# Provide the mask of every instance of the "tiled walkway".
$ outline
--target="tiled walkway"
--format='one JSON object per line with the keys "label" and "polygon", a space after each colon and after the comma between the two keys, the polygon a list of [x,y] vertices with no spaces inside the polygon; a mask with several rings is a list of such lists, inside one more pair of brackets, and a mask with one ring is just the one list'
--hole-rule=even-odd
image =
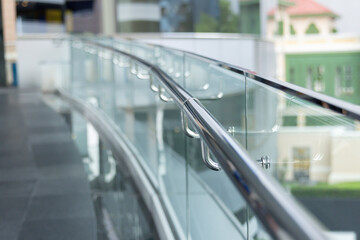
{"label": "tiled walkway", "polygon": [[71,137],[70,131],[63,118],[44,103],[38,94],[10,89],[0,89],[0,239],[9,240],[17,239],[24,240],[39,240],[43,239],[50,240],[56,239],[67,240],[74,239],[78,240],[83,239],[89,240],[96,239],[96,221],[91,198],[89,185],[86,177],[79,153]]}

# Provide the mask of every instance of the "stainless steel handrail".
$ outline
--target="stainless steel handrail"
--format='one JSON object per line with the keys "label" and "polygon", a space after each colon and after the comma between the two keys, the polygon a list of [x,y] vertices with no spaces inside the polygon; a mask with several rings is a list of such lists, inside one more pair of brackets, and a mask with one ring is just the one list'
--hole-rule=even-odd
{"label": "stainless steel handrail", "polygon": [[[241,74],[251,79],[266,85],[284,92],[288,94],[310,102],[323,108],[329,109],[335,112],[360,121],[360,106],[356,105],[331,97],[324,94],[318,93],[308,89],[286,82],[277,80],[277,79],[265,77],[255,73],[253,71],[243,68],[227,63],[191,52],[179,49],[155,44],[147,43],[140,43],[151,46],[176,51],[190,55],[210,63],[227,70],[237,73]],[[113,40],[117,40],[114,37]]]}
{"label": "stainless steel handrail", "polygon": [[105,44],[88,40],[82,40],[86,43],[124,55],[136,61],[145,67],[158,77],[158,79],[180,109],[184,111],[188,118],[193,124],[196,130],[220,164],[239,191],[249,204],[259,219],[274,239],[326,239],[321,229],[318,225],[283,189],[279,184],[258,167],[256,162],[251,158],[245,149],[236,142],[198,100],[194,98],[168,75],[156,66],[138,57]]}

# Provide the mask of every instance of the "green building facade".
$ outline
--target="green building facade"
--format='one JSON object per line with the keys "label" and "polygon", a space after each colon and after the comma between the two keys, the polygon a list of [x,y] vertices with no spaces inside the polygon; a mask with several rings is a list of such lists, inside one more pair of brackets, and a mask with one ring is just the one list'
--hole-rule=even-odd
{"label": "green building facade", "polygon": [[340,53],[322,53],[300,54],[286,54],[286,81],[324,94],[356,104],[360,105],[360,52],[346,52]]}

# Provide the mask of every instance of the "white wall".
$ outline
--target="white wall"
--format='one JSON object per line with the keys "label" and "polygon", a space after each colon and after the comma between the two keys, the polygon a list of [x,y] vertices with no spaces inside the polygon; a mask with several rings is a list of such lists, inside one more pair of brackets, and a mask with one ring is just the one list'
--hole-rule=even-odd
{"label": "white wall", "polygon": [[[65,74],[63,67],[69,62],[70,56],[69,46],[67,42],[54,41],[52,38],[39,38],[21,37],[17,39],[18,60],[17,58],[18,74],[18,80],[19,88],[33,88],[40,89],[43,84],[42,81],[48,80],[49,81],[44,83],[44,86],[51,84],[55,84],[63,74]],[[46,63],[52,70],[47,70],[45,79],[44,66]]]}
{"label": "white wall", "polygon": [[160,5],[157,3],[118,3],[117,8],[117,18],[118,22],[131,21],[160,21],[161,19],[161,14]]}
{"label": "white wall", "polygon": [[138,41],[151,43],[196,53],[208,57],[228,63],[257,72],[259,74],[269,77],[275,77],[276,70],[275,51],[274,44],[270,42],[246,35],[232,34],[223,34],[211,33],[209,34],[163,34],[160,36],[152,36],[142,37],[138,35],[126,35],[130,37],[137,39]]}

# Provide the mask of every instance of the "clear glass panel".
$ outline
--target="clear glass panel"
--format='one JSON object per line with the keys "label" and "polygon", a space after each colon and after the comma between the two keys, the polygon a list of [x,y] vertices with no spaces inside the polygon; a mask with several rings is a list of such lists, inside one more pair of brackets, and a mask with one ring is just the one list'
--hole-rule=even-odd
{"label": "clear glass panel", "polygon": [[[103,42],[155,64],[199,100],[233,138],[246,148],[255,161],[266,157],[270,157],[270,167],[263,170],[274,177],[328,227],[333,235],[343,231],[360,233],[353,218],[359,195],[360,165],[356,163],[354,156],[358,156],[359,123],[258,82],[250,74],[246,77],[242,74],[233,72],[198,56],[169,49],[125,41],[112,41],[108,40]],[[128,57],[83,43],[74,41],[72,45],[72,92],[78,96],[103,110],[119,127],[119,132],[134,152],[150,180],[156,188],[179,239],[271,239],[227,176],[224,171],[216,172],[208,169],[202,161],[200,140],[186,137],[181,127],[181,113],[179,107],[169,100],[170,95],[160,87],[160,80],[144,66]]]}
{"label": "clear glass panel", "polygon": [[137,75],[132,73],[130,64],[128,68],[127,82],[121,81],[122,87],[116,87],[120,91],[115,95],[124,100],[124,93],[131,94],[126,97],[127,101],[122,101],[118,100],[117,109],[118,116],[116,123],[121,126],[128,140],[139,155],[140,162],[142,162],[144,167],[149,169],[154,177],[155,184],[159,190],[160,196],[175,227],[177,234],[182,237],[186,236],[186,189],[185,182],[186,174],[185,161],[183,156],[184,150],[184,135],[181,129],[181,121],[179,109],[171,102],[165,103],[160,100],[157,93],[150,90],[150,76],[155,87],[159,84],[155,76],[149,74],[149,79],[139,79]]}
{"label": "clear glass panel", "polygon": [[186,150],[187,160],[189,164],[188,169],[188,179],[189,193],[188,197],[189,211],[189,233],[192,239],[246,239],[247,234],[248,220],[246,213],[246,204],[239,193],[230,181],[224,171],[217,172],[209,169],[203,164],[201,153],[200,139],[186,138]]}
{"label": "clear glass panel", "polygon": [[353,222],[355,207],[358,202],[360,167],[356,160],[359,153],[357,146],[360,140],[359,122],[345,117],[278,90],[271,88],[248,77],[247,82],[247,140],[249,153],[255,159],[259,159],[264,156],[270,156],[270,168],[265,170],[274,177],[315,216],[330,230],[329,234],[338,237],[360,232],[358,225]]}
{"label": "clear glass panel", "polygon": [[185,71],[184,87],[195,97],[199,99],[206,99],[217,98],[223,94],[223,88],[222,81],[214,76],[219,70],[212,64],[201,59],[201,58],[194,56],[190,54],[185,54],[185,58],[184,62],[185,66],[184,72]]}
{"label": "clear glass panel", "polygon": [[71,120],[72,134],[77,146],[80,151],[91,187],[92,197],[97,219],[97,234],[99,239],[108,239],[110,236],[123,239],[158,239],[149,211],[147,210],[141,197],[136,189],[134,184],[128,176],[128,170],[124,164],[120,164],[113,155],[110,149],[100,138],[94,127],[76,112],[71,112]]}
{"label": "clear glass panel", "polygon": [[169,214],[175,214],[170,218],[174,221],[177,233],[182,238],[186,238],[187,226],[187,204],[186,199],[187,195],[186,174],[187,173],[185,155],[185,136],[181,128],[181,118],[180,109],[172,103],[160,103],[159,101],[157,112],[158,141],[159,157],[159,171],[162,171],[159,175],[159,186],[163,200],[167,201],[171,204],[167,206]]}
{"label": "clear glass panel", "polygon": [[169,49],[162,47],[158,46],[154,48],[154,49],[157,62],[156,61],[157,66],[170,76],[175,82],[182,86],[184,85],[184,75],[187,75],[183,72],[185,71],[184,64],[184,56],[185,54],[180,51]]}
{"label": "clear glass panel", "polygon": [[[186,238],[186,174],[186,164],[184,156],[184,135],[181,129],[181,123],[180,110],[172,102],[166,103],[160,100],[159,95],[154,89],[159,87],[159,80],[137,62],[118,54],[112,54],[110,59],[105,56],[106,52],[101,49],[96,50],[101,53],[96,65],[98,74],[96,80],[99,84],[84,80],[83,84],[73,85],[72,92],[104,111],[117,125],[122,138],[128,143],[129,148],[133,151],[152,183],[157,189],[178,236],[182,239]],[[140,55],[148,53],[139,48],[132,46],[131,51],[136,51]],[[80,53],[72,56],[77,61],[86,60]],[[151,82],[154,88],[151,92]]]}
{"label": "clear glass panel", "polygon": [[[246,148],[246,108],[245,79],[243,75],[235,73],[218,66],[214,63],[206,61],[196,56],[190,54],[186,54],[185,61],[186,70],[185,87],[193,96],[195,96],[226,130],[242,145]],[[196,79],[202,79],[201,83]]]}
{"label": "clear glass panel", "polygon": [[[189,189],[189,233],[192,239],[271,239],[252,212],[243,198],[224,171],[217,172],[209,169],[204,165],[201,153],[201,148],[200,139],[186,138],[187,146],[186,152],[189,165],[188,175]],[[234,73],[222,68],[211,62],[208,62],[196,56],[189,54],[185,54],[185,87],[192,95],[197,97],[200,101],[231,135],[241,144],[246,148],[246,104],[245,79],[243,75]]]}

